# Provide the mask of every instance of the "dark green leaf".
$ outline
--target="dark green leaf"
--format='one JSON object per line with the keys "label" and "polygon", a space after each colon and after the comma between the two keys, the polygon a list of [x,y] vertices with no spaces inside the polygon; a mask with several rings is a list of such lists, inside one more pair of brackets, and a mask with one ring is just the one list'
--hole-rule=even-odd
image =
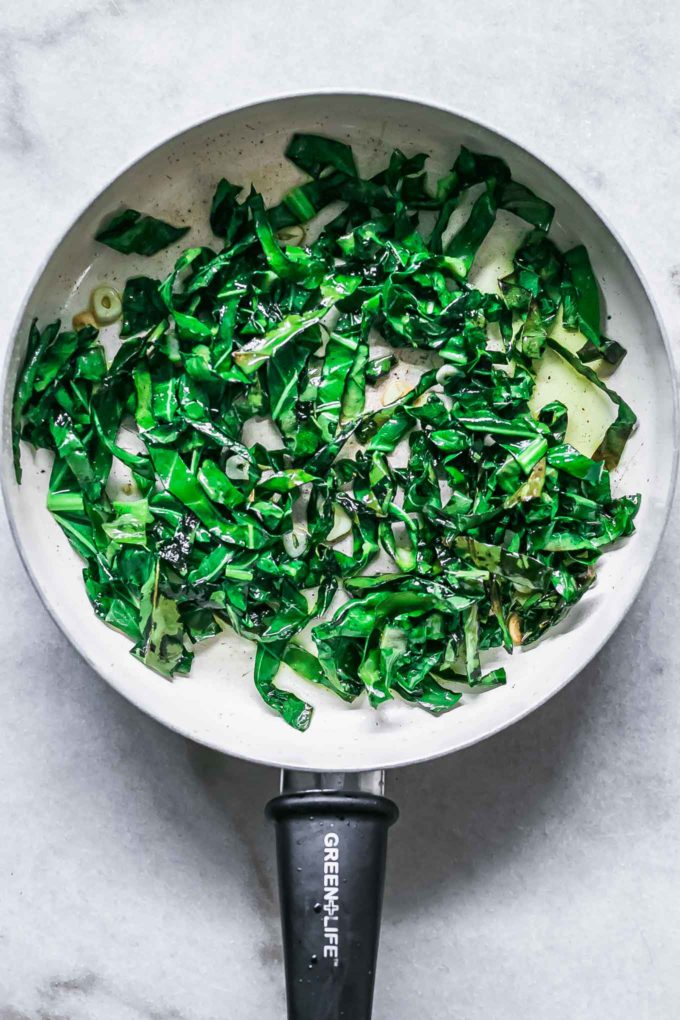
{"label": "dark green leaf", "polygon": [[189,231],[190,227],[176,227],[152,216],[143,214],[133,209],[125,209],[110,218],[95,236],[96,240],[124,254],[134,253],[149,256],[153,255],[177,241]]}
{"label": "dark green leaf", "polygon": [[167,309],[159,294],[160,281],[147,277],[136,277],[128,279],[123,292],[122,305],[123,309],[122,320],[121,337],[128,337],[151,329],[164,319],[167,314]]}
{"label": "dark green leaf", "polygon": [[287,147],[285,153],[286,157],[311,176],[318,177],[326,169],[333,168],[351,176],[356,176],[357,172],[351,147],[346,144],[334,139],[312,134],[294,134]]}

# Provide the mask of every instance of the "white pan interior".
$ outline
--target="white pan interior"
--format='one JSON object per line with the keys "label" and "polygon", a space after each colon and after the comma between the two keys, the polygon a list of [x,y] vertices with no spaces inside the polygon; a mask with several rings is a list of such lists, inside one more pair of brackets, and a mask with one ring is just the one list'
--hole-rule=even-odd
{"label": "white pan interior", "polygon": [[[325,771],[363,770],[418,761],[456,750],[495,732],[532,710],[579,672],[624,617],[650,565],[666,517],[675,469],[674,381],[667,346],[650,298],[621,244],[582,198],[554,172],[522,149],[492,131],[449,112],[398,99],[360,95],[320,95],[282,99],[226,114],[171,139],[126,170],[92,203],[49,258],[21,314],[5,374],[2,478],[9,514],[24,561],[55,620],[91,665],[128,699],[169,726],[202,743],[228,753],[271,764]],[[641,491],[643,498],[635,536],[601,560],[598,583],[559,627],[537,646],[510,657],[503,653],[488,662],[507,666],[508,686],[478,694],[466,694],[456,710],[438,719],[396,700],[375,712],[362,700],[349,707],[328,693],[282,671],[281,682],[302,694],[316,709],[310,729],[302,735],[288,727],[263,705],[252,684],[252,645],[234,636],[222,636],[197,654],[191,675],[169,683],[146,669],[128,654],[129,640],[96,620],[84,591],[80,562],[44,507],[48,460],[23,447],[24,481],[20,488],[12,477],[9,424],[15,375],[24,353],[28,324],[35,314],[43,324],[60,314],[65,323],[86,304],[92,286],[105,281],[121,288],[128,275],[157,275],[169,268],[182,245],[215,243],[207,225],[210,197],[221,175],[246,186],[252,181],[272,202],[300,178],[281,156],[292,131],[317,131],[350,140],[362,171],[372,172],[393,147],[431,153],[430,169],[441,174],[449,168],[461,144],[506,158],[515,176],[557,206],[552,235],[560,245],[586,242],[606,300],[609,334],[623,341],[629,352],[613,383],[639,414],[640,427],[628,445],[615,482],[620,493]],[[106,216],[124,204],[194,227],[181,244],[153,259],[122,256],[92,241],[97,228]],[[511,243],[527,226],[507,215],[486,251],[487,277],[492,281]],[[114,345],[117,328],[108,331]]]}

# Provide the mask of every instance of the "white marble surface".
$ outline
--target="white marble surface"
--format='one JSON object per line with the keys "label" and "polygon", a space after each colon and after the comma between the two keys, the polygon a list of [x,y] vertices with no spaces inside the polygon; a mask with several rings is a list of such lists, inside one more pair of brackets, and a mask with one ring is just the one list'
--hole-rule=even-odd
{"label": "white marble surface", "polygon": [[[41,0],[0,9],[0,204],[3,229],[0,310],[2,344],[37,264],[81,206],[120,166],[164,137],[229,106],[279,92],[331,86],[392,90],[455,105],[534,147],[596,200],[634,248],[660,301],[677,346],[680,305],[680,215],[676,198],[680,152],[680,97],[677,72],[680,11],[674,3],[590,2],[414,2],[193,0],[172,4],[158,0]],[[676,512],[651,575],[631,617],[583,676],[534,716],[479,748],[390,777],[403,817],[392,834],[375,1020],[503,1018],[661,1020],[677,1017],[680,997],[680,737],[678,574],[680,529]],[[48,619],[22,570],[3,520],[0,536],[0,603],[3,641],[0,730],[0,1020],[273,1020],[284,1015],[271,834],[262,819],[262,805],[277,787],[275,772],[207,753],[139,714],[93,675]]]}

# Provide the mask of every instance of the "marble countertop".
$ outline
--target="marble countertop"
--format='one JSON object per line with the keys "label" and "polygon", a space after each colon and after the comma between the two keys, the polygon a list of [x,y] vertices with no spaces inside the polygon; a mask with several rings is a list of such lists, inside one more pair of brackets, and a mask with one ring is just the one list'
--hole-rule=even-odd
{"label": "marble countertop", "polygon": [[[0,15],[0,204],[3,228],[0,314],[3,344],[38,263],[83,204],[126,162],[167,136],[220,110],[275,93],[333,86],[394,91],[450,104],[529,143],[598,203],[633,248],[659,300],[677,347],[680,304],[680,215],[675,195],[680,164],[679,9],[673,2],[547,4],[532,0],[326,2],[107,0],[43,0],[38,4],[5,5]],[[375,1020],[462,1018],[672,1020],[680,997],[680,700],[677,689],[680,526],[675,512],[650,577],[627,622],[580,678],[534,715],[479,747],[389,777],[403,817],[392,833]],[[272,837],[261,808],[277,787],[277,773],[203,750],[141,715],[95,676],[48,619],[20,564],[3,517],[0,527],[0,599],[3,635],[0,751],[0,1020],[276,1020],[284,1011]]]}

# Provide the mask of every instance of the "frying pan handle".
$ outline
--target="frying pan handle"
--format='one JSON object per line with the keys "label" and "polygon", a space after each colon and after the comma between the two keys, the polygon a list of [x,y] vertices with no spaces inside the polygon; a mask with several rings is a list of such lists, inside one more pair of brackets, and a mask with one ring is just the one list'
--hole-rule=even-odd
{"label": "frying pan handle", "polygon": [[398,818],[397,805],[382,795],[384,773],[341,774],[282,773],[282,794],[268,803],[265,814],[276,824],[278,868],[289,1020],[370,1020],[382,904],[388,827]]}

